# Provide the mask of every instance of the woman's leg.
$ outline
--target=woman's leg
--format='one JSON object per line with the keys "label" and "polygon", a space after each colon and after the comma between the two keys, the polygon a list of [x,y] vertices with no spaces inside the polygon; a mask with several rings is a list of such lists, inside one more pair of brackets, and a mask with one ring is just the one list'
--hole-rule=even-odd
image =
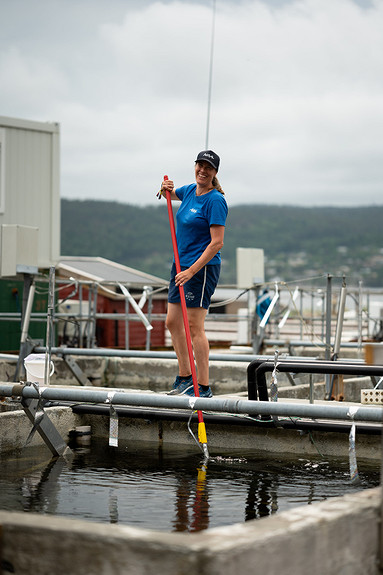
{"label": "woman's leg", "polygon": [[[205,308],[188,308],[188,317],[198,377],[198,382],[200,385],[209,386],[209,343],[205,333],[204,324],[207,312]],[[191,371],[182,313],[181,304],[176,304],[168,303],[168,309],[166,322],[166,326],[170,332],[174,349],[177,356],[179,367],[179,375],[184,376],[189,375]]]}
{"label": "woman's leg", "polygon": [[206,336],[204,324],[207,312],[207,310],[203,308],[188,308],[188,317],[194,353],[197,369],[198,381],[199,385],[209,386],[209,343]]}
{"label": "woman's leg", "polygon": [[191,370],[184,327],[181,304],[177,303],[168,303],[168,308],[167,312],[166,325],[171,335],[173,346],[178,360],[179,370],[179,376],[184,377],[191,374]]}

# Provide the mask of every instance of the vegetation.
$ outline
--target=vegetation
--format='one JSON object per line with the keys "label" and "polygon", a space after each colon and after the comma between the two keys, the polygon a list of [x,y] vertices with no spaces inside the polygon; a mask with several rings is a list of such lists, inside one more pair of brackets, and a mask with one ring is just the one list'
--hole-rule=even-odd
{"label": "vegetation", "polygon": [[[326,274],[345,276],[356,284],[360,279],[367,287],[383,287],[383,206],[375,206],[351,208],[275,206],[267,205],[240,205],[230,207],[225,236],[225,245],[222,252],[223,261],[221,283],[232,284],[236,283],[236,261],[235,256],[237,247],[254,247],[264,249],[266,281],[280,280],[289,281]],[[167,211],[165,201],[153,206],[142,207],[114,202],[69,200],[63,199],[61,205],[61,255],[80,256],[100,256],[166,279],[169,274],[172,251]]]}

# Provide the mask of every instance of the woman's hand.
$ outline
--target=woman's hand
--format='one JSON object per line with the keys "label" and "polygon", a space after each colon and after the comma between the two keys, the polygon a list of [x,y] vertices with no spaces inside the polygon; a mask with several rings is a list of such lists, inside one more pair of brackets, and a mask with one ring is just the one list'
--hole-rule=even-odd
{"label": "woman's hand", "polygon": [[180,286],[182,286],[193,277],[194,273],[191,270],[191,268],[187,268],[187,269],[182,271],[175,276],[175,285],[179,287]]}
{"label": "woman's hand", "polygon": [[174,182],[170,180],[164,180],[161,185],[161,189],[160,190],[157,194],[158,199],[161,199],[161,196],[164,196],[166,199],[166,193],[168,192],[173,193],[174,191]]}

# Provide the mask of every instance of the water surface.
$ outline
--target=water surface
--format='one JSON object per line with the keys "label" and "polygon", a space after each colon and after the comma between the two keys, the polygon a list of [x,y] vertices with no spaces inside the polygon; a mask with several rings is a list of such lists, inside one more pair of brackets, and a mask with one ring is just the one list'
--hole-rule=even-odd
{"label": "water surface", "polygon": [[0,489],[0,509],[50,514],[107,523],[114,523],[165,531],[196,531],[267,516],[300,505],[307,505],[333,497],[380,485],[380,465],[358,460],[359,484],[350,482],[349,464],[347,460],[330,460],[321,458],[289,459],[271,454],[267,456],[247,453],[235,454],[210,453],[212,459],[205,465],[201,452],[182,449],[162,449],[142,444],[111,448],[105,441],[99,442],[93,441],[89,449],[77,449],[68,461],[63,458],[51,459],[47,447],[29,448],[15,454],[0,457],[1,470]]}

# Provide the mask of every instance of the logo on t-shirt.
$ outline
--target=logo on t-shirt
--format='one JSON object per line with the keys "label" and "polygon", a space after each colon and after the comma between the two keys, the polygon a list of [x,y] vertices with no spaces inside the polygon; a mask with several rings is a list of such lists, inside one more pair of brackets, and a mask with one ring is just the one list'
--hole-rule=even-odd
{"label": "logo on t-shirt", "polygon": [[191,208],[190,211],[193,213],[197,213],[197,210],[195,208]]}

